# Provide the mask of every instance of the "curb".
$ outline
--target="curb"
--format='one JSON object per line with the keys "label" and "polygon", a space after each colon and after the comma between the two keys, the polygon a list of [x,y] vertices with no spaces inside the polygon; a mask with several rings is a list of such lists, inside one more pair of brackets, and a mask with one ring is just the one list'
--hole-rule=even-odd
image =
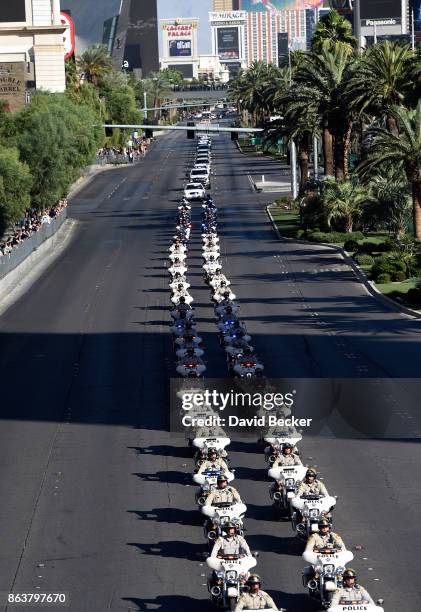
{"label": "curb", "polygon": [[358,280],[372,297],[386,306],[393,310],[411,317],[415,319],[421,320],[421,313],[406,306],[402,306],[395,301],[381,293],[367,277],[364,272],[347,252],[341,247],[325,243],[313,242],[306,240],[286,237],[282,236],[272,215],[270,209],[271,205],[269,203],[265,208],[270,221],[275,232],[279,240],[287,242],[287,241],[307,245],[321,246],[329,248],[341,255],[344,260],[353,270]]}

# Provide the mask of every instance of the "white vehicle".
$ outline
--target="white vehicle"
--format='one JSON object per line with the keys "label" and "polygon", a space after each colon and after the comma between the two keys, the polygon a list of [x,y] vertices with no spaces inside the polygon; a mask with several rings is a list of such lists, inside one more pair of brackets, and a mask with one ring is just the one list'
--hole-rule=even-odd
{"label": "white vehicle", "polygon": [[328,608],[334,592],[341,586],[342,580],[342,575],[345,569],[346,564],[350,562],[355,557],[351,551],[344,549],[326,549],[328,548],[317,551],[305,551],[302,556],[304,561],[312,567],[317,578],[308,579],[304,572],[302,577],[304,587],[309,589],[310,596],[319,598],[323,607]]}
{"label": "white vehicle", "polygon": [[208,174],[210,174],[211,168],[210,163],[208,163],[205,161],[198,161],[200,162],[196,162],[193,169],[197,169],[206,170]]}
{"label": "white vehicle", "polygon": [[[183,290],[179,291],[178,290],[174,291],[170,299],[173,304],[175,305],[179,304],[180,300],[180,296],[185,298],[185,303],[190,306],[194,300],[192,296],[189,294],[187,290]],[[190,316],[186,316],[186,319],[191,319],[193,315],[191,314]]]}
{"label": "white vehicle", "polygon": [[184,336],[185,334],[190,333],[194,335],[196,334],[196,329],[195,324],[192,320],[184,319],[176,319],[170,327],[170,331],[175,337],[180,338]]}
{"label": "white vehicle", "polygon": [[227,555],[222,558],[216,558],[208,557],[206,563],[214,572],[218,579],[218,584],[208,585],[212,603],[216,604],[220,608],[226,607],[230,610],[234,610],[240,596],[242,592],[241,588],[247,579],[251,569],[256,566],[257,560],[252,556],[247,556],[241,557],[237,555]]}
{"label": "white vehicle", "polygon": [[284,444],[289,443],[295,446],[298,442],[302,440],[302,435],[293,427],[285,427],[282,431],[279,427],[275,426],[268,429],[263,438],[265,442],[272,445],[276,444],[280,446]]}
{"label": "white vehicle", "polygon": [[214,437],[210,435],[206,436],[199,435],[206,432],[202,430],[198,430],[197,433],[200,434],[193,439],[193,446],[200,449],[204,448],[206,449],[215,448],[219,453],[225,449],[231,442],[230,438],[226,437],[225,433],[223,431],[221,436],[216,436]]}
{"label": "white vehicle", "polygon": [[176,244],[172,244],[169,248],[169,252],[173,253],[177,252],[181,253],[185,253],[187,251],[187,247],[184,245],[180,243]]}
{"label": "white vehicle", "polygon": [[191,170],[190,175],[190,181],[194,183],[195,182],[199,182],[204,186],[209,188],[210,186],[210,177],[209,172],[208,172],[204,169],[197,169],[195,168]]}
{"label": "white vehicle", "polygon": [[205,189],[201,183],[194,183],[190,182],[192,183],[188,183],[184,189],[184,197],[188,200],[197,200],[204,199],[206,194]]}
{"label": "white vehicle", "polygon": [[206,262],[213,258],[217,260],[220,255],[220,253],[219,246],[215,245],[214,245],[208,250],[207,248],[203,248],[202,251],[202,256],[205,261]]}
{"label": "white vehicle", "polygon": [[219,269],[221,269],[221,263],[219,260],[209,261],[202,266],[207,275],[210,277]]}
{"label": "white vehicle", "polygon": [[205,523],[204,528],[205,536],[211,545],[216,539],[222,535],[224,526],[228,522],[235,524],[237,528],[237,534],[243,536],[244,534],[244,528],[243,519],[247,509],[246,505],[242,503],[231,504],[227,503],[225,504],[221,503],[214,506],[202,506],[202,513],[206,515],[206,511],[210,508],[214,509],[214,513]]}
{"label": "white vehicle", "polygon": [[[180,315],[180,311],[177,307],[178,303],[175,308],[169,312],[171,316],[174,320],[177,320],[181,318]],[[185,318],[189,320],[190,318],[191,320],[194,315],[194,311],[192,307],[190,310],[185,311]]]}
{"label": "white vehicle", "polygon": [[226,287],[222,288],[221,287],[214,291],[212,298],[215,302],[217,305],[220,302],[225,299],[225,293],[228,293],[228,299],[232,300],[236,300],[236,296],[228,287],[224,286]]}
{"label": "white vehicle", "polygon": [[[206,482],[212,481],[210,483],[216,485],[217,476],[221,473],[221,469],[213,470],[207,470],[201,474],[194,474],[193,479],[194,483],[202,486]],[[233,481],[235,477],[233,472],[228,471],[223,473],[229,482]],[[202,511],[206,516],[213,516],[214,512],[214,506],[207,506],[210,510],[207,514],[203,508]]]}
{"label": "white vehicle", "polygon": [[[299,538],[307,539],[312,533],[316,533],[319,529],[318,525],[320,518],[327,518],[331,510],[336,504],[336,498],[331,496],[310,495],[294,496],[290,501],[293,510],[292,519],[292,527]],[[303,518],[302,522],[298,522],[298,518],[297,509]]]}
{"label": "white vehicle", "polygon": [[283,511],[290,511],[290,501],[295,495],[296,488],[303,479],[304,479],[307,467],[303,465],[296,465],[292,466],[288,466],[272,468],[268,469],[268,476],[281,484],[280,490],[272,493],[272,497],[275,507]]}
{"label": "white vehicle", "polygon": [[184,262],[187,256],[186,252],[182,252],[176,251],[174,252],[169,254],[168,259],[172,262],[177,259],[178,259],[182,262]]}
{"label": "white vehicle", "polygon": [[187,267],[182,263],[175,263],[169,267],[168,270],[169,274],[173,277],[178,273],[183,276],[187,271]]}
{"label": "white vehicle", "polygon": [[201,377],[206,370],[206,367],[201,360],[195,359],[194,362],[189,360],[188,356],[182,360],[176,368],[177,373],[186,378],[197,378]]}

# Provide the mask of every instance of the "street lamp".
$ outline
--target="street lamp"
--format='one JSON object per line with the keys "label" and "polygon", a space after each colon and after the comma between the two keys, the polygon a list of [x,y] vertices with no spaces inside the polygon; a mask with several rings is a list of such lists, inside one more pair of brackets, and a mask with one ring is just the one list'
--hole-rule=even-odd
{"label": "street lamp", "polygon": [[[297,154],[296,147],[294,139],[290,139],[290,152],[291,174],[291,188],[292,196],[294,200],[298,197],[297,178]],[[289,68],[289,75],[290,87],[292,87],[292,74],[291,51],[291,47],[289,44],[288,48]]]}
{"label": "street lamp", "polygon": [[360,4],[360,0],[354,0],[354,6],[353,10],[354,16],[354,32],[357,39],[357,49],[359,53],[361,50],[361,19]]}

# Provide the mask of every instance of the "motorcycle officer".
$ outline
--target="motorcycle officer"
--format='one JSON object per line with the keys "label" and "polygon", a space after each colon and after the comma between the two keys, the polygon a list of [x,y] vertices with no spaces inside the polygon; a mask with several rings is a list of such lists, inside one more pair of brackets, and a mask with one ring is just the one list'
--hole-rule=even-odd
{"label": "motorcycle officer", "polygon": [[308,540],[306,547],[306,552],[313,552],[315,549],[318,550],[326,548],[340,549],[341,550],[345,548],[342,538],[337,534],[331,531],[331,526],[329,520],[325,518],[321,518],[318,524],[319,532],[312,534]]}
{"label": "motorcycle officer", "polygon": [[313,495],[328,496],[328,492],[325,485],[321,481],[317,479],[317,471],[313,468],[309,468],[306,473],[304,481],[302,481],[299,487],[297,492],[297,496],[308,495]]}
{"label": "motorcycle officer", "polygon": [[288,466],[302,465],[301,460],[298,455],[294,453],[294,445],[290,443],[286,443],[282,445],[282,451],[280,455],[279,454],[271,466],[274,468],[280,468]]}
{"label": "motorcycle officer", "polygon": [[211,448],[208,452],[208,458],[201,465],[199,471],[198,469],[198,474],[202,474],[205,471],[210,469],[221,470],[221,472],[228,472],[228,467],[226,463],[222,458],[218,456],[217,450],[215,448]]}
{"label": "motorcycle officer", "polygon": [[212,549],[211,558],[216,558],[219,556],[232,555],[251,556],[251,551],[244,537],[237,534],[237,526],[231,522],[227,522],[223,527],[225,534],[217,538]]}
{"label": "motorcycle officer", "polygon": [[375,603],[367,591],[367,590],[355,582],[357,577],[355,570],[348,568],[343,572],[343,586],[336,590],[332,598],[330,605],[332,608],[338,605],[345,604],[349,601],[374,605]]}
{"label": "motorcycle officer", "polygon": [[217,479],[217,487],[211,491],[206,500],[205,506],[210,506],[214,503],[242,503],[241,498],[237,490],[233,487],[228,485],[228,481],[226,475],[220,474]]}
{"label": "motorcycle officer", "polygon": [[249,588],[249,592],[246,592],[241,595],[235,608],[235,612],[238,612],[244,609],[251,610],[258,610],[267,609],[278,610],[278,609],[272,598],[264,591],[260,589],[261,585],[261,578],[256,574],[251,574],[246,583]]}

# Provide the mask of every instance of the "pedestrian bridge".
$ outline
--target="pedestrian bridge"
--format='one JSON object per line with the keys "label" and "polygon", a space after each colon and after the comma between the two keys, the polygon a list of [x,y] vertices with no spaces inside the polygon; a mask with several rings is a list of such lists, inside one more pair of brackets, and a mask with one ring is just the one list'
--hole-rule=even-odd
{"label": "pedestrian bridge", "polygon": [[174,88],[173,92],[167,97],[174,100],[192,101],[190,100],[211,101],[226,100],[228,95],[228,89],[225,87],[215,86],[215,88],[198,86],[193,86],[179,88]]}

